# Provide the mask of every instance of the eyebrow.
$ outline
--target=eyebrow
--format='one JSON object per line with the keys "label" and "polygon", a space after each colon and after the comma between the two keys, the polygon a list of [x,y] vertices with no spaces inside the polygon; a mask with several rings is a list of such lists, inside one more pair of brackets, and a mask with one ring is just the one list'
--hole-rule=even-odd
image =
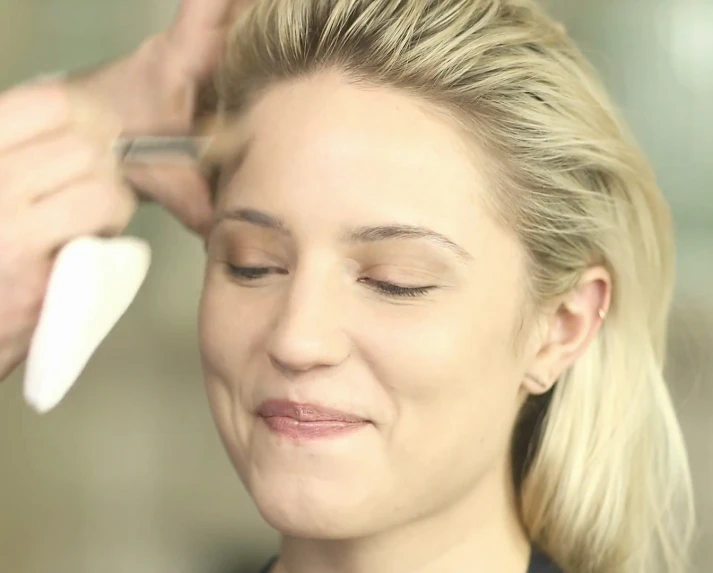
{"label": "eyebrow", "polygon": [[[459,258],[467,262],[473,260],[473,256],[464,248],[446,236],[426,227],[403,224],[388,224],[361,227],[349,230],[343,237],[344,241],[350,243],[368,243],[396,239],[424,239],[449,250]],[[263,228],[272,230],[286,237],[292,237],[292,234],[283,220],[262,211],[246,208],[235,208],[226,210],[217,214],[215,221],[215,226],[226,220],[245,222]]]}
{"label": "eyebrow", "polygon": [[247,208],[237,208],[235,209],[230,209],[217,213],[214,224],[216,226],[225,220],[244,222],[263,228],[273,230],[287,237],[293,236],[283,221],[277,217],[261,211]]}
{"label": "eyebrow", "polygon": [[383,240],[398,239],[424,239],[447,249],[454,253],[457,257],[465,261],[469,261],[473,258],[468,251],[455,242],[444,235],[428,228],[420,226],[401,224],[389,224],[387,225],[381,225],[362,227],[349,231],[345,238],[349,243],[362,243],[375,242]]}

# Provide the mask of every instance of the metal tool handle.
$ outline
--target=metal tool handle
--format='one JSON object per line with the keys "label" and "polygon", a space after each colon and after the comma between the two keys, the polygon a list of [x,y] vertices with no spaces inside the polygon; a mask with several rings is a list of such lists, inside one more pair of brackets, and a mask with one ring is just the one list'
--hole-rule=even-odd
{"label": "metal tool handle", "polygon": [[199,161],[208,145],[209,137],[187,136],[138,136],[136,137],[118,138],[114,145],[115,153],[122,162],[140,162],[144,163],[158,161],[188,160]]}

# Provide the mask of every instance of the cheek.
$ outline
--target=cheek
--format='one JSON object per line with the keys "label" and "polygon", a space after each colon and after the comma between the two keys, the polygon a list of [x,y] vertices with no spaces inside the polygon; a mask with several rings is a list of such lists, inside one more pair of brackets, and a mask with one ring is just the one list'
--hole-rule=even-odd
{"label": "cheek", "polygon": [[199,334],[201,354],[207,373],[225,380],[239,379],[235,374],[246,371],[246,362],[252,348],[261,341],[260,333],[265,329],[266,312],[261,312],[260,306],[253,301],[222,275],[219,265],[212,265],[207,269],[199,309]]}
{"label": "cheek", "polygon": [[378,356],[373,365],[380,373],[378,377],[395,396],[419,402],[427,402],[447,400],[468,395],[495,394],[494,390],[501,386],[505,392],[505,376],[515,368],[512,336],[511,309],[504,309],[495,304],[459,298],[446,304],[437,303],[428,308],[405,309],[402,313],[383,313],[371,317],[370,324],[363,322],[362,338],[370,348],[369,355]]}
{"label": "cheek", "polygon": [[206,381],[209,391],[211,385],[221,379],[225,379],[231,368],[231,364],[235,359],[235,355],[228,350],[239,335],[237,328],[237,321],[242,317],[235,317],[232,311],[226,310],[224,300],[229,297],[209,279],[204,286],[199,309],[199,331],[200,349]]}
{"label": "cheek", "polygon": [[390,429],[392,453],[406,464],[414,464],[413,452],[419,452],[418,458],[449,464],[453,468],[454,459],[461,459],[464,448],[475,452],[469,463],[475,463],[504,451],[517,408],[517,364],[512,345],[512,322],[516,316],[513,300],[495,301],[482,292],[472,297],[453,297],[452,302],[404,310],[401,314],[383,314],[373,318],[369,329],[371,365],[376,377],[388,395],[395,411],[394,424]]}
{"label": "cheek", "polygon": [[209,268],[204,283],[199,312],[199,330],[200,348],[205,386],[215,423],[226,448],[239,473],[243,475],[253,432],[254,419],[251,413],[254,402],[254,386],[260,378],[254,372],[258,365],[252,358],[256,354],[251,350],[259,341],[261,310],[252,304],[246,304],[238,295],[238,290],[218,270]]}
{"label": "cheek", "polygon": [[464,498],[487,475],[497,472],[508,459],[509,439],[517,408],[517,385],[513,381],[516,367],[512,349],[510,314],[502,312],[503,306],[485,303],[483,297],[452,296],[447,302],[438,301],[418,307],[402,308],[376,315],[364,315],[357,344],[368,361],[373,376],[383,390],[393,412],[388,422],[380,428],[384,449],[379,463],[369,462],[371,482],[382,491],[375,498],[394,515],[413,517],[413,512],[427,512]]}

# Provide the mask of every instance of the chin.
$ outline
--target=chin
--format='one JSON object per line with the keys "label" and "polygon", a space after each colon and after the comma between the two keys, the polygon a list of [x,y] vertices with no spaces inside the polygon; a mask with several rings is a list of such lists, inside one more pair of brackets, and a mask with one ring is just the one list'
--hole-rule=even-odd
{"label": "chin", "polygon": [[276,480],[264,479],[260,481],[252,480],[247,484],[249,492],[264,520],[273,528],[285,535],[296,537],[316,539],[343,539],[361,537],[372,532],[376,513],[373,506],[364,499],[364,495],[350,495],[350,489],[338,483],[328,483],[315,479],[301,477],[295,479],[295,483],[284,483],[289,479],[285,477]]}

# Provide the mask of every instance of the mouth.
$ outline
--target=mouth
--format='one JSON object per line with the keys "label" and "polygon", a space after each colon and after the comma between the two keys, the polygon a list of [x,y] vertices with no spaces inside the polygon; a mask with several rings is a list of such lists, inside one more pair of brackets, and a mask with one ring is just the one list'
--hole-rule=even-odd
{"label": "mouth", "polygon": [[368,419],[343,411],[310,404],[299,403],[283,400],[269,400],[262,403],[259,408],[257,414],[271,431],[296,440],[316,439],[341,436],[362,429],[371,423]]}

